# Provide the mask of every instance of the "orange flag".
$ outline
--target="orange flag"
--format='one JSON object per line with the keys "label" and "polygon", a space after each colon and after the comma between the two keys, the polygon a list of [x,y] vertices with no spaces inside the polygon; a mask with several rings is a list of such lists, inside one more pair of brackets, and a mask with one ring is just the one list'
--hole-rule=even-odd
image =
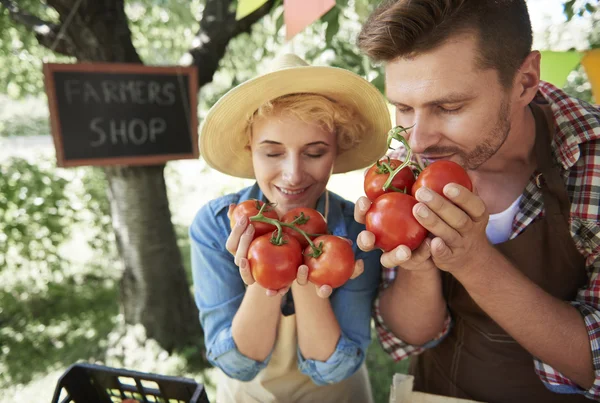
{"label": "orange flag", "polygon": [[600,49],[592,49],[594,50],[587,51],[584,55],[581,62],[586,72],[589,81],[592,87],[592,92],[595,99],[595,104],[600,104]]}
{"label": "orange flag", "polygon": [[286,27],[286,39],[289,40],[304,29],[322,16],[333,7],[336,5],[335,0],[284,0],[284,20]]}

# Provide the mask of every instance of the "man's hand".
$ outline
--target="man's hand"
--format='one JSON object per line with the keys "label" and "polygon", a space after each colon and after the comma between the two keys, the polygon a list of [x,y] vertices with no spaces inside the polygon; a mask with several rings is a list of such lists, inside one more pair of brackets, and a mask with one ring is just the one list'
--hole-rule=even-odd
{"label": "man's hand", "polygon": [[[419,248],[411,252],[410,248],[403,244],[388,252],[384,252],[381,257],[381,263],[384,267],[391,268],[399,266],[407,270],[429,270],[435,268],[435,264],[431,259],[430,247],[431,239],[426,239]],[[368,231],[362,231],[357,238],[357,244],[360,249],[364,251],[369,251],[375,249],[375,235]],[[371,204],[368,198],[362,197],[358,199],[355,205],[354,217],[357,222],[361,223],[365,223],[365,216]]]}
{"label": "man's hand", "polygon": [[483,266],[494,249],[489,242],[486,235],[486,228],[489,217],[486,207],[482,199],[464,187],[457,184],[452,183],[444,186],[444,194],[448,199],[427,188],[420,188],[415,195],[419,203],[413,207],[413,213],[415,217],[433,236],[431,243],[431,253],[434,264],[440,269],[456,274],[457,271]]}

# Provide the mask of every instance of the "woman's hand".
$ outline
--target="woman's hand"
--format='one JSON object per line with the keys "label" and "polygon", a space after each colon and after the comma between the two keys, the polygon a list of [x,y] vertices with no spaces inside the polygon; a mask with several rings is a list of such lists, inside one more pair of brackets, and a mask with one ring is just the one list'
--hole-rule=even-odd
{"label": "woman's hand", "polygon": [[[309,284],[308,278],[308,274],[309,268],[305,265],[301,265],[298,270],[298,274],[296,280],[298,284],[303,286]],[[333,291],[332,287],[328,285],[324,285],[320,286],[315,285],[316,291],[318,296],[322,298],[329,298]],[[364,271],[364,263],[362,259],[360,259],[355,261],[354,269],[353,273],[350,278],[351,280],[356,278],[361,275]],[[351,242],[350,240],[346,239],[346,241]]]}
{"label": "woman's hand", "polygon": [[[255,280],[252,275],[247,257],[249,247],[254,237],[254,226],[250,224],[248,218],[244,217],[237,221],[228,238],[226,244],[226,248],[234,257],[234,262],[239,268],[240,276],[245,284],[249,286],[254,284]],[[271,296],[282,296],[290,290],[289,286],[278,290],[266,289],[266,295]],[[236,205],[230,204],[227,216],[231,219],[231,215]],[[297,276],[301,276],[301,271],[299,268]]]}

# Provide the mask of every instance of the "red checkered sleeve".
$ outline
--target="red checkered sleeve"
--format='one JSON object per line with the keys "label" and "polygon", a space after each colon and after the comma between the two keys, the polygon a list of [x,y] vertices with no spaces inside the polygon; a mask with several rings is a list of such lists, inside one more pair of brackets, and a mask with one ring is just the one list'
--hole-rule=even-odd
{"label": "red checkered sleeve", "polygon": [[[434,347],[447,335],[451,328],[452,322],[450,314],[447,314],[443,330],[436,338],[423,345],[419,346],[411,345],[406,343],[397,337],[386,327],[380,312],[379,305],[379,297],[375,300],[374,309],[375,328],[379,340],[383,348],[395,361],[399,361],[413,355],[419,354],[428,348]],[[381,291],[388,287],[394,280],[396,273],[396,268],[383,268],[379,295],[381,295]]]}

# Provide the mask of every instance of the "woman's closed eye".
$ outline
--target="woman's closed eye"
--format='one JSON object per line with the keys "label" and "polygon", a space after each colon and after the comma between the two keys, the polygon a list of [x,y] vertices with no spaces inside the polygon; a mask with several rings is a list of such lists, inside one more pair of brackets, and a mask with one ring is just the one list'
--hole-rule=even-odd
{"label": "woman's closed eye", "polygon": [[320,152],[318,153],[305,153],[306,156],[310,158],[319,158],[325,155],[325,152]]}

